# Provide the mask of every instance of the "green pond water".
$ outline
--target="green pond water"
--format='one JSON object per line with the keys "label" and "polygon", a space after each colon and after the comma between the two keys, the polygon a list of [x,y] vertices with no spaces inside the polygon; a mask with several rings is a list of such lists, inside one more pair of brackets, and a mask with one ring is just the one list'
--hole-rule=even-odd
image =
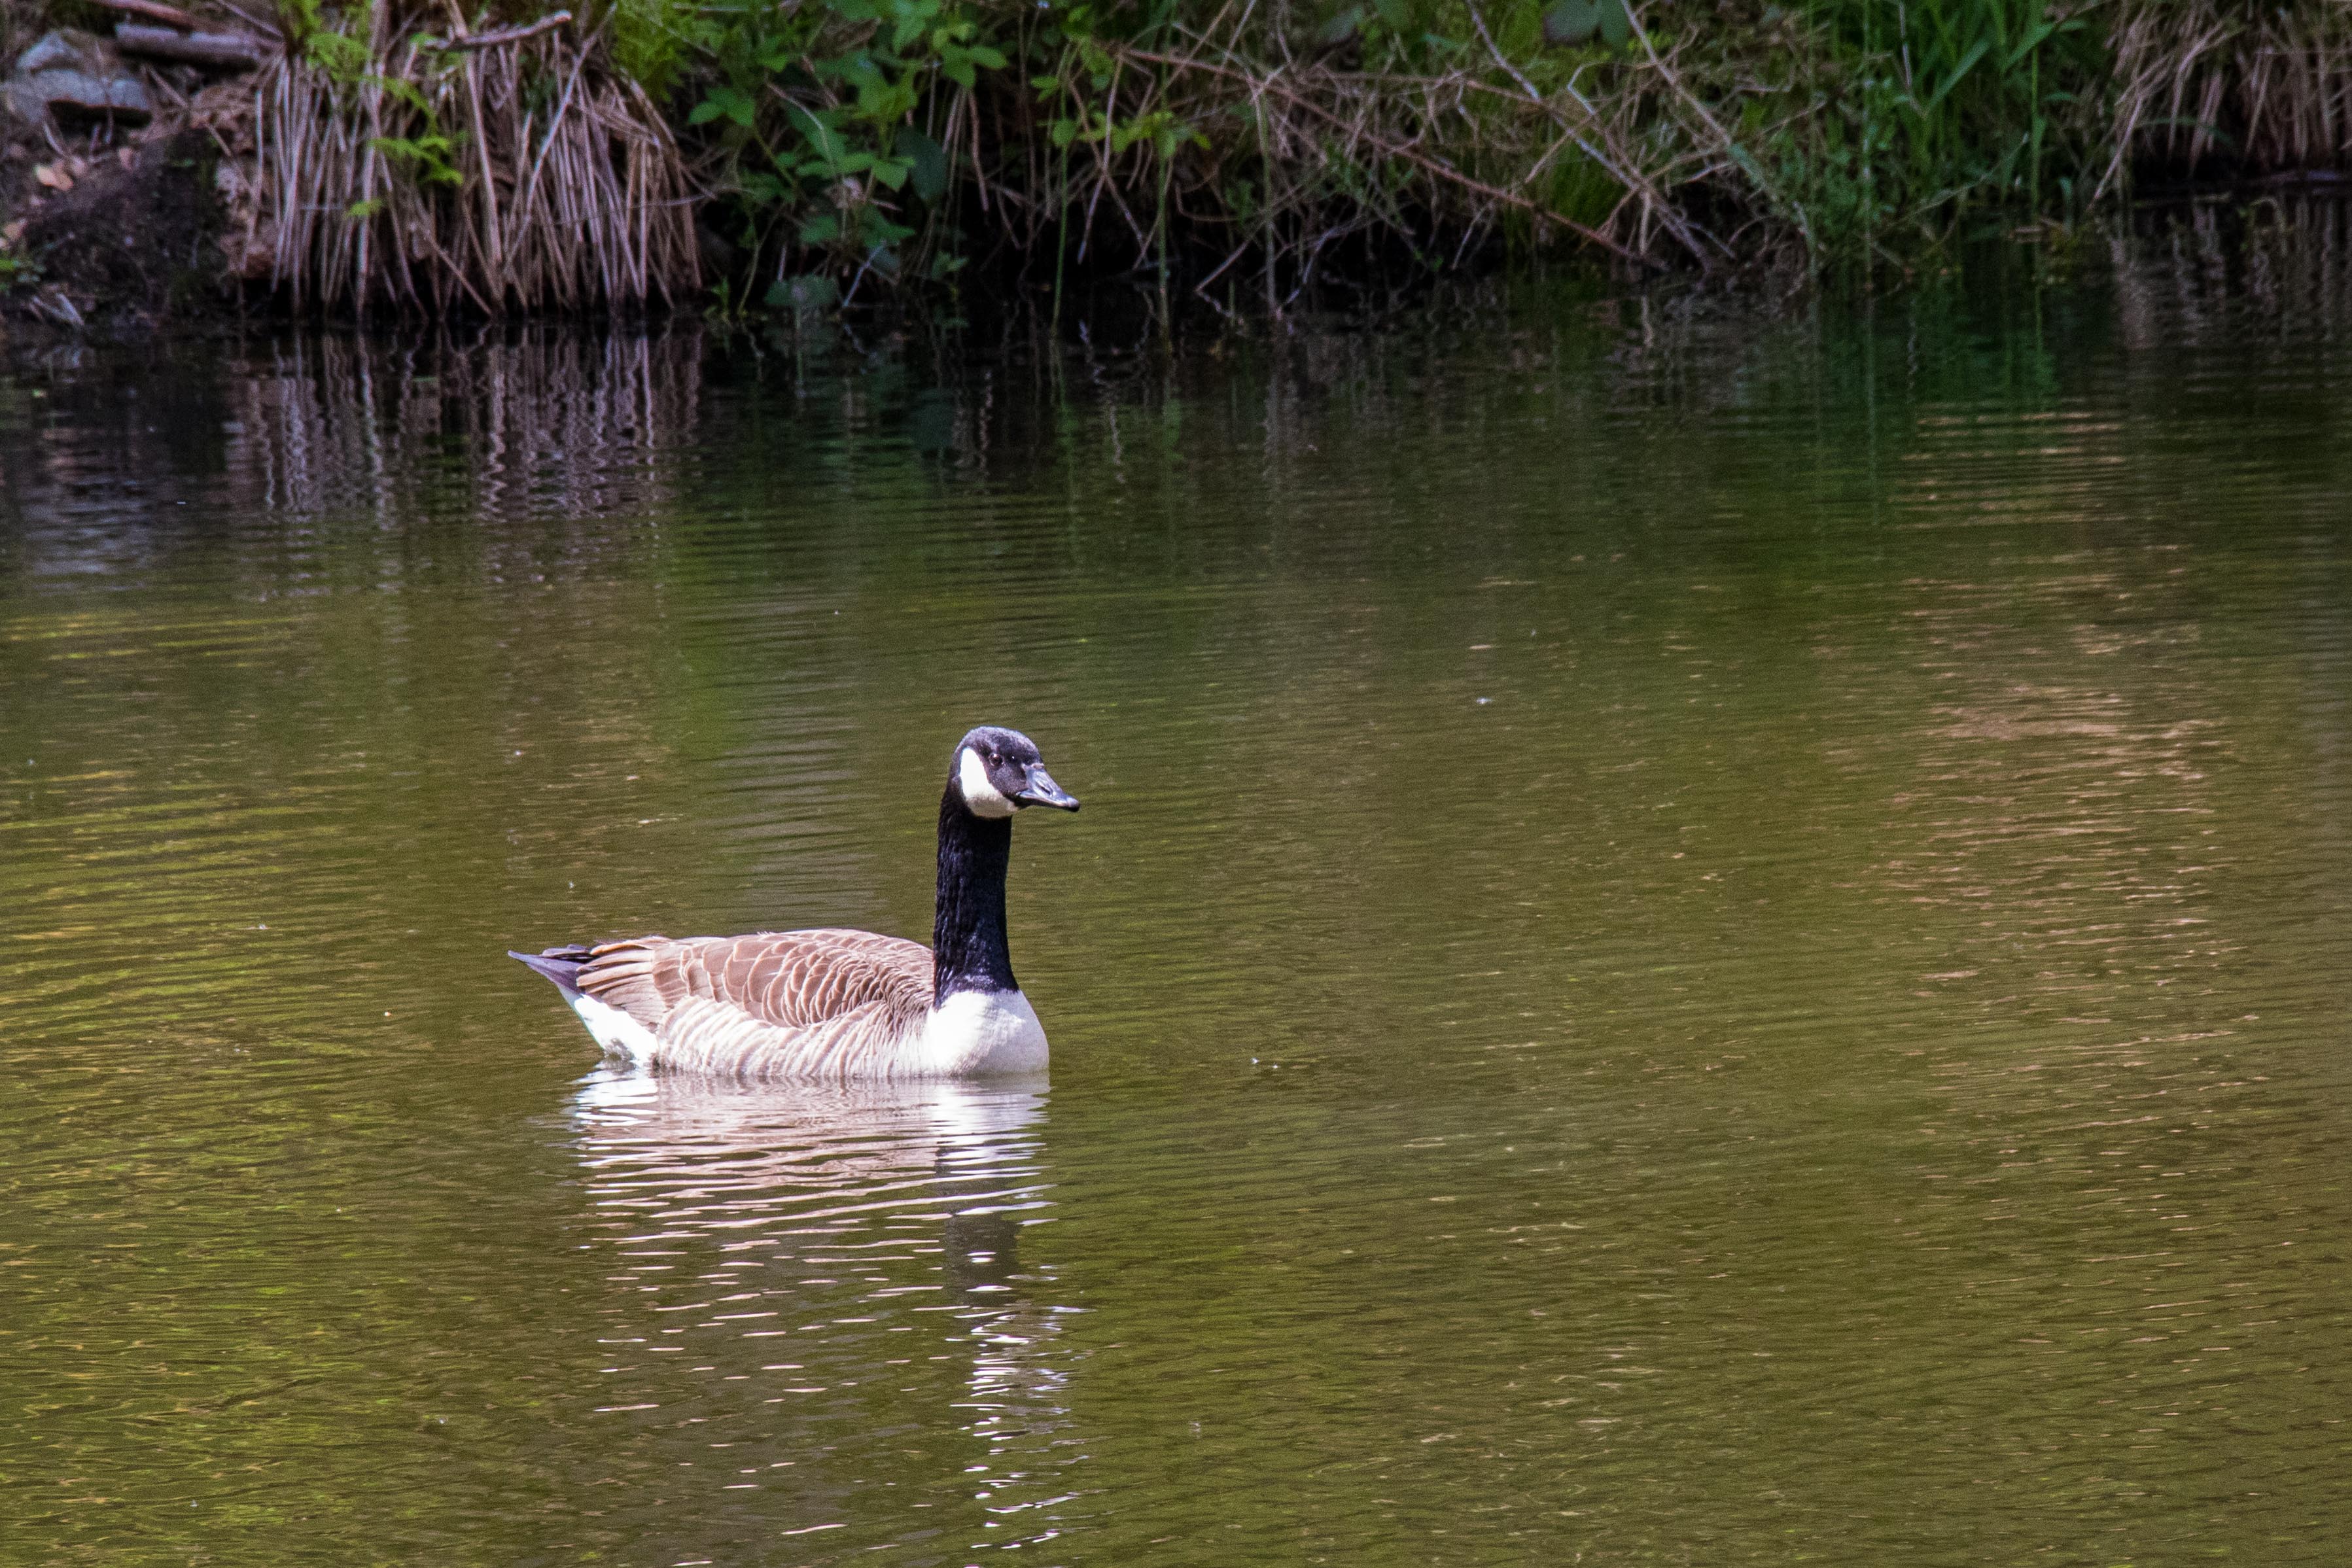
{"label": "green pond water", "polygon": [[[804,350],[702,332],[278,338],[144,348],[15,345],[0,395],[0,1561],[32,1564],[2341,1563],[2352,1517],[2352,309],[2328,265],[2283,276],[2152,251],[2074,285],[1792,311],[1482,292],[1375,326],[1318,320],[1162,348],[1147,329]],[[504,949],[609,936],[836,925],[929,933],[933,810],[953,738],[981,720],[1026,729],[1086,811],[1018,827],[1010,897],[1015,965],[1054,1040],[1051,1082],[831,1091],[632,1077]]]}

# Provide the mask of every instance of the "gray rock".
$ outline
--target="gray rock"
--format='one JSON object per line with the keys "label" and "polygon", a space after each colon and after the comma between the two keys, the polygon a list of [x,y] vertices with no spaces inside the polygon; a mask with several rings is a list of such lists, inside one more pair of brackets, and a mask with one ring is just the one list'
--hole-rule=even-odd
{"label": "gray rock", "polygon": [[13,74],[26,78],[52,68],[90,69],[100,65],[101,42],[94,37],[75,31],[53,30],[46,34],[18,57]]}
{"label": "gray rock", "polygon": [[113,75],[117,62],[106,40],[77,29],[56,29],[45,34],[16,58],[12,75],[17,78],[28,78],[51,69],[73,69],[94,75]]}
{"label": "gray rock", "polygon": [[47,33],[18,58],[15,74],[0,89],[0,99],[13,113],[33,124],[46,123],[57,110],[63,109],[87,115],[143,120],[152,117],[153,104],[142,82],[122,69],[110,47],[100,39],[68,29]]}

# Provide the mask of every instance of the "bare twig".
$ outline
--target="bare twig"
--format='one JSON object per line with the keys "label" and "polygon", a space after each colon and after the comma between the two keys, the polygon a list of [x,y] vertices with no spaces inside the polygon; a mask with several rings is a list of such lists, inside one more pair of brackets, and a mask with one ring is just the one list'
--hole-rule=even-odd
{"label": "bare twig", "polygon": [[1518,85],[1531,101],[1540,104],[1544,102],[1543,96],[1525,75],[1505,57],[1494,38],[1477,5],[1470,0],[1464,1],[1478,34],[1496,65]]}
{"label": "bare twig", "polygon": [[102,8],[147,18],[184,32],[197,32],[205,25],[190,13],[157,0],[90,0]]}
{"label": "bare twig", "polygon": [[447,40],[432,39],[426,47],[447,52],[482,51],[517,44],[570,23],[573,19],[570,11],[558,11],[529,24]]}
{"label": "bare twig", "polygon": [[282,40],[284,33],[272,15],[266,14],[258,16],[227,0],[211,0],[218,8],[244,24],[257,35],[270,38]]}
{"label": "bare twig", "polygon": [[[1562,118],[1533,84],[1500,50],[1475,4],[1464,0],[1476,29],[1496,64],[1521,88],[1528,99],[1573,136],[1578,148],[1625,189],[1639,193],[1649,209],[1657,214],[1682,246],[1705,270],[1710,266],[1709,256],[1660,192],[1635,172],[1630,161],[1606,157]],[[1590,103],[1571,88],[1568,91],[1591,122],[1597,119]],[[1664,73],[1653,50],[1651,59]],[[1550,162],[1549,153],[1538,168]]]}
{"label": "bare twig", "polygon": [[185,34],[163,28],[121,22],[114,29],[115,42],[124,53],[225,69],[246,70],[259,65],[264,53],[260,41],[241,34],[212,33]]}

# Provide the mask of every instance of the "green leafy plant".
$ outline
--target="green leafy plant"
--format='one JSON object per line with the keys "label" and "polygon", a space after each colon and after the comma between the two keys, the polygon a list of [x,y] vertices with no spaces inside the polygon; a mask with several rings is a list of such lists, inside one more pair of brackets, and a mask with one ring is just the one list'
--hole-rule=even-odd
{"label": "green leafy plant", "polygon": [[[954,237],[937,219],[951,185],[952,162],[934,130],[978,89],[985,73],[1005,70],[1008,57],[953,0],[827,0],[788,10],[757,3],[698,12],[690,36],[702,64],[702,83],[686,120],[709,136],[722,161],[722,181],[737,217],[736,236],[753,257],[781,259],[855,280],[873,272],[889,277],[950,276],[941,246]],[[806,287],[788,288],[782,271],[777,285],[761,296],[772,308],[824,309]]]}
{"label": "green leafy plant", "polygon": [[453,162],[460,140],[441,131],[433,103],[415,84],[403,78],[373,74],[362,78],[415,112],[423,125],[413,135],[374,137],[365,144],[396,165],[404,168],[420,187],[463,185],[463,176]]}

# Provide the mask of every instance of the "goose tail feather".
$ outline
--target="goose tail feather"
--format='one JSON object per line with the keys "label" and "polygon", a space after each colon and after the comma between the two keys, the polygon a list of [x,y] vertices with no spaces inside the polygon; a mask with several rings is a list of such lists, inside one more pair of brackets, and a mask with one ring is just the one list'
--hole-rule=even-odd
{"label": "goose tail feather", "polygon": [[587,946],[573,944],[549,948],[536,955],[509,949],[508,955],[555,984],[568,1000],[582,996],[577,981],[579,971],[593,955]]}

